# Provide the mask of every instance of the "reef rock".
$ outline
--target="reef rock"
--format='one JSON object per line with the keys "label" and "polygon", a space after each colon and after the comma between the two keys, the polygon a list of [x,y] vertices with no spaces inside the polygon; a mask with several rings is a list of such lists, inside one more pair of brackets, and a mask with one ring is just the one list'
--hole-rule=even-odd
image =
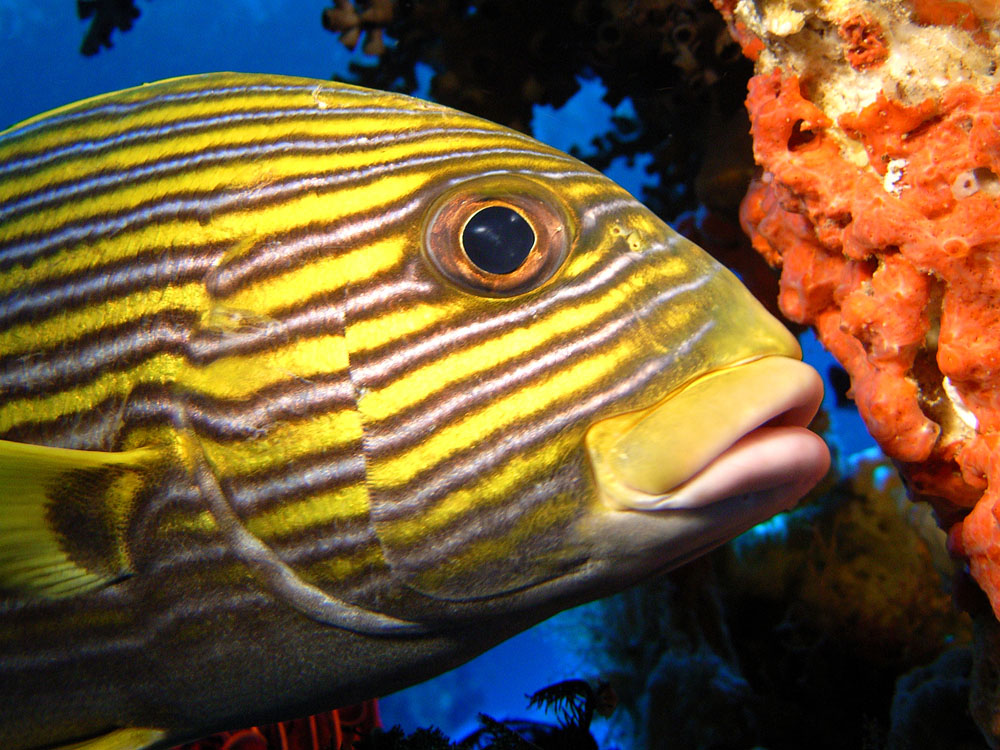
{"label": "reef rock", "polygon": [[[747,97],[755,159],[761,168],[741,206],[741,221],[757,250],[781,270],[779,306],[791,320],[811,326],[851,376],[851,393],[871,433],[901,470],[912,499],[930,502],[948,536],[951,555],[963,560],[992,606],[976,613],[980,632],[1000,633],[1000,538],[1000,60],[1000,2],[980,0],[713,0],[756,69]],[[1000,747],[1000,639],[978,637],[970,703],[981,731],[993,747]]]}
{"label": "reef rock", "polygon": [[914,499],[930,501],[949,536],[954,554],[968,559],[971,572],[1000,615],[1000,195],[1000,5],[984,0],[888,0],[850,1],[714,0],[756,69],[747,100],[756,159],[762,169],[741,206],[741,220],[756,249],[781,270],[779,305],[790,320],[815,326],[820,338],[851,375],[853,397],[873,436],[901,468]]}

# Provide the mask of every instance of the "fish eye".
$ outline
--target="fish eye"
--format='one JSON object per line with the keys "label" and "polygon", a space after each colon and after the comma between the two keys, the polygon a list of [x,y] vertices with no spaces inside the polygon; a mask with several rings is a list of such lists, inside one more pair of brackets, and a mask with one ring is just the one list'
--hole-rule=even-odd
{"label": "fish eye", "polygon": [[484,208],[473,214],[466,223],[461,236],[463,249],[471,262],[485,272],[493,274],[511,274],[523,265],[535,243],[535,233],[528,221],[514,209],[508,206],[496,205]]}
{"label": "fish eye", "polygon": [[537,288],[550,279],[562,265],[576,236],[575,226],[561,200],[541,185],[531,180],[512,175],[496,175],[463,183],[439,197],[428,213],[423,232],[423,251],[436,270],[455,286],[481,296],[506,297],[522,294]]}

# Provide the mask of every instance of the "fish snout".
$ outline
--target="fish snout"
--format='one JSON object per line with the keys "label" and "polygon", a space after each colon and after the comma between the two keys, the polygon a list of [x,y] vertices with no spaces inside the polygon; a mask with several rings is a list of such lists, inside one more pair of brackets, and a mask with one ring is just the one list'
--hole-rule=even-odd
{"label": "fish snout", "polygon": [[824,476],[830,464],[829,450],[820,437],[806,429],[823,399],[822,379],[811,366],[786,356],[769,356],[708,372],[647,409],[604,419],[591,427],[585,440],[602,503],[615,510],[662,511],[704,507],[725,499],[753,493],[765,518],[791,506]]}

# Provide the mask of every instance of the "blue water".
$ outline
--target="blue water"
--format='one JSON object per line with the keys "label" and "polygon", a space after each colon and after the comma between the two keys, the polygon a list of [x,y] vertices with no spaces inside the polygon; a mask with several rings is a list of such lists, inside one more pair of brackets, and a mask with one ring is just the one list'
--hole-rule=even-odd
{"label": "blue water", "polygon": [[[71,0],[0,0],[0,125],[5,126],[42,111],[81,98],[168,77],[212,71],[267,72],[327,78],[336,72],[345,73],[351,56],[320,24],[321,11],[330,3],[317,0],[214,0],[205,3],[194,0],[140,0],[137,4],[142,13],[130,33],[113,32],[114,49],[86,59],[77,52],[88,24],[76,18],[76,3]],[[352,57],[363,61],[360,51]]]}
{"label": "blue water", "polygon": [[[35,114],[78,99],[163,78],[219,70],[280,73],[325,79],[335,76],[346,80],[349,62],[373,63],[360,52],[350,53],[320,23],[321,11],[331,3],[323,0],[139,0],[141,15],[131,32],[113,34],[114,48],[87,59],[77,53],[87,25],[77,19],[72,0],[0,0],[0,129]],[[525,710],[524,696],[548,684],[570,677],[588,676],[586,665],[568,662],[553,632],[537,629],[520,635],[454,672],[382,701],[382,713],[386,724],[402,723],[406,729],[433,723],[455,738],[474,728],[478,711],[498,718],[542,715]],[[576,97],[561,111],[538,107],[533,121],[536,137],[566,151],[573,146],[585,149],[594,135],[610,130],[612,115],[628,116],[631,106],[626,99],[615,112],[602,101],[603,90],[597,81],[583,81]],[[828,392],[827,401],[842,456],[873,445],[854,410],[837,410]],[[629,164],[622,158],[613,163],[608,174],[636,195],[655,179],[644,172],[651,158]],[[802,340],[805,358],[824,374],[833,361],[810,334]],[[425,91],[430,72],[425,70],[421,76]]]}

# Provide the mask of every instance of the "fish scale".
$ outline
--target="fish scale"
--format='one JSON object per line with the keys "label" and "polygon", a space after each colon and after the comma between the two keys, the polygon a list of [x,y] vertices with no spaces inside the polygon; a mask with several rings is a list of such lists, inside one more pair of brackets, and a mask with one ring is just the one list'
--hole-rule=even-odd
{"label": "fish scale", "polygon": [[[824,458],[799,414],[784,433],[806,443],[803,462],[774,458],[767,489],[747,479],[696,512],[625,510],[643,479],[607,474],[604,457],[628,449],[629,428],[612,430],[620,444],[593,444],[593,428],[611,417],[660,411],[674,393],[720,369],[799,356],[795,342],[726,271],[596,171],[522,134],[424,101],[327,82],[250,74],[210,74],[166,81],[71,104],[0,133],[0,702],[17,710],[0,715],[0,745],[16,750],[83,742],[82,748],[165,747],[209,732],[323,710],[391,691],[441,671],[567,606],[607,593],[705,550],[771,514],[821,474]],[[462,248],[465,226],[477,218],[479,205],[521,215],[532,243],[510,275],[480,270]],[[801,380],[802,364],[776,365],[794,395],[764,408],[758,422],[815,408],[817,384]],[[691,440],[721,456],[746,430],[721,424]],[[670,504],[671,486],[641,502]]]}

